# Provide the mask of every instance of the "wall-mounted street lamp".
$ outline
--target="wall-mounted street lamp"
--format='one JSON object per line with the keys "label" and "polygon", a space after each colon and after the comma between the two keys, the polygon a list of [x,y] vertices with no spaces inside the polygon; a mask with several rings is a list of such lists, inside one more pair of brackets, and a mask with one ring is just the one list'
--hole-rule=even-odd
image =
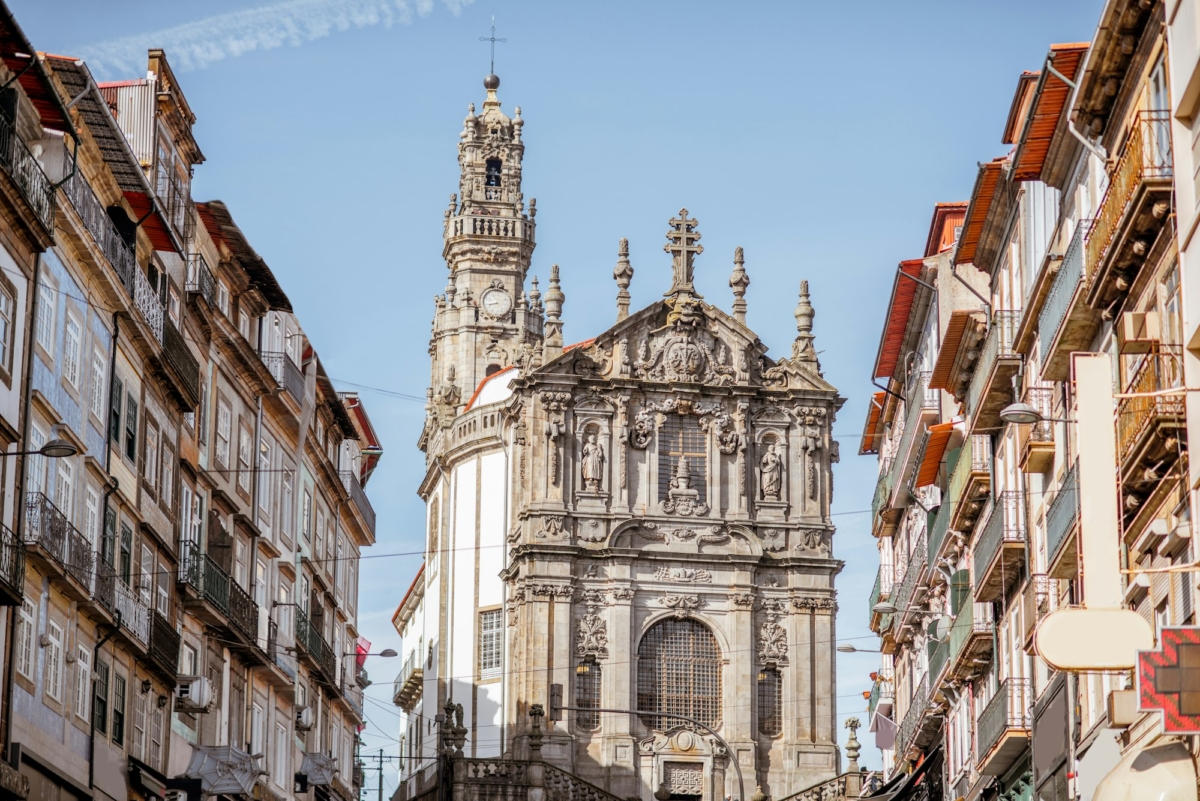
{"label": "wall-mounted street lamp", "polygon": [[39,455],[49,458],[69,458],[77,455],[80,451],[74,444],[60,436],[60,426],[56,425],[52,430],[52,438],[45,443],[42,447],[36,450],[26,451],[2,452],[0,456],[7,457],[21,455]]}

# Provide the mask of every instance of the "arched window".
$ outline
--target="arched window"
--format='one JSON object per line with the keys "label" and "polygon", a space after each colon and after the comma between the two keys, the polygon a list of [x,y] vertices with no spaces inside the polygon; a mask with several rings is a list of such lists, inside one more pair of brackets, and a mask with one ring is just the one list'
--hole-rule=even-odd
{"label": "arched window", "polygon": [[757,678],[758,690],[758,722],[759,730],[763,735],[776,736],[782,733],[782,675],[778,667],[770,666],[760,671]]}
{"label": "arched window", "polygon": [[[721,652],[715,637],[705,625],[691,619],[667,619],[653,625],[643,637],[638,649],[637,697],[638,709],[683,715],[710,726],[717,726],[721,717]],[[684,721],[666,716],[646,716],[641,719],[646,727],[662,730],[678,725],[687,725]]]}
{"label": "arched window", "polygon": [[498,187],[501,185],[501,172],[502,162],[498,159],[488,159],[486,162],[486,169],[485,186]]}
{"label": "arched window", "polygon": [[[580,661],[576,669],[575,688],[575,706],[585,710],[598,710],[601,706],[601,669],[599,664],[590,660]],[[600,718],[599,711],[577,711],[575,717],[576,728],[583,731],[594,731],[599,728]]]}

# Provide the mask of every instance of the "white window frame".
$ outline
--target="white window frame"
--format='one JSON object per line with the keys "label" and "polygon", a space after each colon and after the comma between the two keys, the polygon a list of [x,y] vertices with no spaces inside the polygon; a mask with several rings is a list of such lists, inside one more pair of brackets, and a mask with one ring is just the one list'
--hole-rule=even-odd
{"label": "white window frame", "polygon": [[70,458],[60,458],[57,465],[54,503],[62,514],[70,521],[74,519],[74,489],[75,477],[74,464]]}
{"label": "white window frame", "polygon": [[33,649],[38,617],[38,606],[32,598],[26,597],[23,601],[18,615],[16,649],[16,669],[18,674],[33,682],[36,661]]}
{"label": "white window frame", "polygon": [[145,760],[146,731],[147,723],[147,693],[134,691],[134,708],[131,743],[130,748],[134,758]]}
{"label": "white window frame", "polygon": [[248,493],[251,489],[252,467],[252,447],[253,435],[246,427],[239,425],[237,480],[238,487]]}
{"label": "white window frame", "polygon": [[275,751],[271,773],[276,786],[286,789],[287,766],[288,760],[289,740],[287,728],[282,721],[277,720],[275,730]]}
{"label": "white window frame", "polygon": [[216,419],[216,441],[215,454],[217,462],[227,469],[230,465],[230,449],[232,430],[232,414],[229,405],[222,399],[218,399]]}
{"label": "white window frame", "polygon": [[91,651],[85,646],[80,644],[77,648],[75,674],[75,685],[74,712],[75,716],[86,721],[90,721],[90,704],[92,692],[91,681]]}
{"label": "white window frame", "polygon": [[26,492],[46,494],[46,457],[36,453],[45,443],[47,438],[47,432],[37,422],[33,422],[30,431],[29,450],[35,452],[29,455]]}
{"label": "white window frame", "polygon": [[64,329],[64,346],[62,372],[65,379],[76,390],[80,389],[81,377],[81,363],[83,344],[83,331],[82,324],[72,312],[67,310]]}
{"label": "white window frame", "polygon": [[503,610],[496,609],[479,612],[478,655],[478,670],[481,678],[491,678],[500,676],[503,670],[503,634],[504,630],[503,621]]}
{"label": "white window frame", "polygon": [[16,300],[14,294],[4,286],[0,284],[0,368],[7,371],[12,369],[11,359],[16,328],[15,321]]}
{"label": "white window frame", "polygon": [[62,626],[53,620],[49,620],[47,627],[47,639],[45,663],[45,690],[47,695],[56,701],[61,701],[63,688],[62,677],[64,632]]}
{"label": "white window frame", "polygon": [[93,551],[98,550],[101,533],[101,506],[99,490],[89,483],[86,488],[85,502],[84,533],[90,544]]}
{"label": "white window frame", "polygon": [[44,284],[39,284],[37,296],[37,311],[35,325],[35,340],[52,359],[55,340],[54,329],[56,309],[56,290]]}

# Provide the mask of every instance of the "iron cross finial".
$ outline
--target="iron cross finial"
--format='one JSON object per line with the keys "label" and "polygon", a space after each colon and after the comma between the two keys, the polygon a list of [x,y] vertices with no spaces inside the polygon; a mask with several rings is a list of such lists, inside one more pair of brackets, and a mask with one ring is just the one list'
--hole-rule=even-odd
{"label": "iron cross finial", "polygon": [[491,55],[490,66],[490,73],[495,74],[494,66],[495,42],[506,43],[506,38],[499,38],[495,37],[495,19],[493,15],[491,22],[491,37],[479,37],[480,41],[490,42]]}

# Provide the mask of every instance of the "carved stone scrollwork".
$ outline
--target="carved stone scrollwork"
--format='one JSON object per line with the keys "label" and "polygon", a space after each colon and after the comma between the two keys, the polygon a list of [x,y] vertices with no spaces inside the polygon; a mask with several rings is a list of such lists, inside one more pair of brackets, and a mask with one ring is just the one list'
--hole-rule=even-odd
{"label": "carved stone scrollwork", "polygon": [[753,593],[734,593],[730,595],[730,601],[735,607],[745,609],[752,609],[755,603],[755,597]]}
{"label": "carved stone scrollwork", "polygon": [[804,552],[827,556],[831,551],[830,538],[832,532],[826,529],[814,528],[804,528],[797,531],[797,543],[793,549],[798,552]]}
{"label": "carved stone scrollwork", "polygon": [[614,601],[621,600],[632,600],[634,593],[631,588],[623,588],[619,587],[611,590],[611,594]]}
{"label": "carved stone scrollwork", "polygon": [[541,518],[542,528],[534,535],[541,539],[558,539],[563,536],[564,526],[564,517],[560,515],[549,515]]}
{"label": "carved stone scrollwork", "polygon": [[783,550],[786,545],[786,537],[784,532],[778,529],[766,528],[759,531],[760,538],[762,545],[764,551],[775,552]]}
{"label": "carved stone scrollwork", "polygon": [[699,597],[694,595],[664,595],[661,600],[662,605],[667,608],[674,610],[674,616],[678,618],[684,618],[691,612],[699,608],[701,601]]}
{"label": "carved stone scrollwork", "polygon": [[708,504],[701,500],[699,490],[692,487],[692,480],[686,456],[680,456],[677,460],[674,475],[668,483],[668,497],[660,502],[660,507],[664,513],[682,516],[701,516],[707,514],[710,508]]}
{"label": "carved stone scrollwork", "polygon": [[766,599],[763,604],[765,619],[759,630],[757,644],[757,653],[760,662],[776,662],[783,663],[787,662],[788,647],[786,630],[779,624],[779,619],[786,611],[786,601],[779,599]]}
{"label": "carved stone scrollwork", "polygon": [[792,606],[797,609],[802,610],[828,612],[835,612],[837,608],[836,602],[832,598],[826,597],[820,597],[804,596],[792,599]]}
{"label": "carved stone scrollwork", "polygon": [[637,530],[638,535],[647,540],[659,541],[668,544],[675,542],[694,542],[706,544],[720,544],[726,542],[730,539],[730,534],[724,526],[718,525],[709,526],[707,530],[685,527],[659,529],[658,524],[651,522],[644,522]]}
{"label": "carved stone scrollwork", "polygon": [[585,523],[581,523],[578,527],[578,538],[586,542],[594,543],[603,542],[606,537],[604,526],[599,520],[591,519]]}
{"label": "carved stone scrollwork", "polygon": [[656,580],[677,583],[692,583],[696,584],[703,583],[711,584],[713,579],[710,570],[686,568],[679,567],[675,568],[665,567],[659,567],[654,576]]}
{"label": "carved stone scrollwork", "polygon": [[667,383],[701,383],[727,386],[733,383],[736,372],[730,363],[731,359],[728,346],[700,325],[702,314],[681,297],[676,302],[670,315],[671,323],[665,332],[655,334],[651,340],[643,339],[638,348],[638,356],[633,365],[635,377]]}
{"label": "carved stone scrollwork", "polygon": [[585,592],[585,600],[587,604],[586,612],[579,622],[577,632],[577,656],[581,658],[588,657],[607,658],[608,654],[607,643],[607,629],[606,622],[598,613],[599,606],[603,601],[602,595],[596,590]]}
{"label": "carved stone scrollwork", "polygon": [[643,450],[647,448],[655,432],[654,417],[653,411],[648,409],[642,409],[635,415],[628,439],[630,445],[636,449]]}
{"label": "carved stone scrollwork", "polygon": [[532,584],[528,586],[532,595],[542,597],[571,597],[574,593],[572,586],[568,584]]}

